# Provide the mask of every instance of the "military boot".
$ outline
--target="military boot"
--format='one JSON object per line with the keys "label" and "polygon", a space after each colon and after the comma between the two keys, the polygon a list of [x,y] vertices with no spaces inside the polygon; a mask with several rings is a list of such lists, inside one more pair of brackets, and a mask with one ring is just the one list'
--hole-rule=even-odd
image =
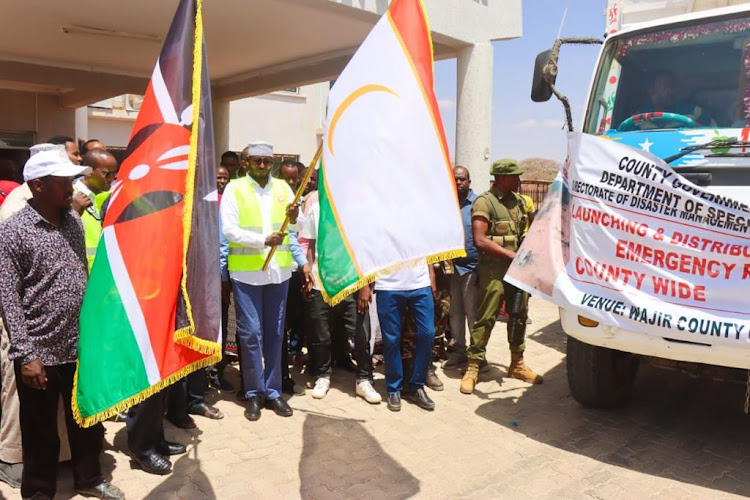
{"label": "military boot", "polygon": [[479,361],[475,360],[469,360],[468,364],[467,369],[461,381],[460,387],[460,391],[465,394],[472,394],[474,390],[476,384],[478,380],[479,370]]}
{"label": "military boot", "polygon": [[511,364],[508,371],[508,377],[521,380],[528,383],[535,384],[541,384],[543,381],[543,377],[537,374],[526,365],[525,365],[522,352],[511,352]]}

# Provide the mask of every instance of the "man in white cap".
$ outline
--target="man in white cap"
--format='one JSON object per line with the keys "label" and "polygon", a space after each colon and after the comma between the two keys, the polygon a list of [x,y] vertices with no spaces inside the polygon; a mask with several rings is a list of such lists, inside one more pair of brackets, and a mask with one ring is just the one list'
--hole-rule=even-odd
{"label": "man in white cap", "polygon": [[[76,165],[80,165],[82,160],[77,144],[72,138],[65,136],[54,136],[45,143],[36,144],[30,148],[30,155],[33,156],[41,152],[52,150],[60,150],[64,151],[71,162]],[[27,182],[24,182],[22,185],[12,191],[7,197],[0,207],[0,222],[5,220],[25,206],[28,201],[33,196]],[[77,201],[84,201],[85,196],[80,198],[73,198]]]}
{"label": "man in white cap", "polygon": [[[289,234],[279,231],[286,215],[294,225],[297,221],[298,207],[291,204],[295,196],[287,183],[270,175],[274,163],[273,146],[264,142],[253,142],[241,152],[241,161],[248,174],[230,183],[225,189],[220,208],[222,231],[229,243],[228,268],[235,296],[237,312],[237,336],[242,365],[243,384],[247,401],[245,415],[251,421],[259,420],[262,406],[272,409],[280,416],[291,416],[293,411],[282,398],[281,359],[286,300],[293,259]],[[262,269],[270,249],[276,245],[276,251],[267,270]],[[309,277],[310,266],[303,262],[304,275]]]}
{"label": "man in white cap", "polygon": [[[15,488],[20,488],[22,472],[22,458],[21,429],[19,419],[19,403],[16,388],[16,382],[13,364],[8,358],[9,340],[4,328],[3,323],[0,319],[0,480]],[[25,207],[32,196],[28,183],[24,182],[20,187],[12,191],[0,208],[0,224]],[[35,145],[30,148],[30,156],[46,151],[63,151],[73,163],[76,156],[70,153],[70,143],[53,144],[48,142]],[[64,436],[64,425],[60,432],[62,450],[61,457],[70,457],[67,440]],[[58,416],[58,423],[65,420],[61,409]]]}
{"label": "man in white cap", "polygon": [[33,195],[28,205],[0,225],[0,283],[0,302],[10,341],[9,357],[14,363],[19,401],[23,452],[23,475],[20,494],[25,498],[54,498],[58,458],[60,444],[57,433],[57,408],[62,394],[71,449],[75,491],[83,495],[112,499],[124,498],[124,493],[103,479],[99,459],[103,443],[103,427],[98,425],[83,429],[74,421],[70,405],[77,357],[78,317],[87,279],[83,226],[80,219],[71,209],[73,177],[90,172],[90,168],[73,165],[63,150],[49,150],[33,155],[24,167],[24,178]]}

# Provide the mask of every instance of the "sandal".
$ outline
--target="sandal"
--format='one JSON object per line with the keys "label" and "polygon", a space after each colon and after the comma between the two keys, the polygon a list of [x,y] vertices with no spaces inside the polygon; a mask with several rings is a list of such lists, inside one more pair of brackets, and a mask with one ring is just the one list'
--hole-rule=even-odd
{"label": "sandal", "polygon": [[212,408],[205,404],[201,404],[191,408],[190,408],[188,412],[193,415],[199,415],[211,419],[219,420],[224,418],[224,414],[216,408]]}

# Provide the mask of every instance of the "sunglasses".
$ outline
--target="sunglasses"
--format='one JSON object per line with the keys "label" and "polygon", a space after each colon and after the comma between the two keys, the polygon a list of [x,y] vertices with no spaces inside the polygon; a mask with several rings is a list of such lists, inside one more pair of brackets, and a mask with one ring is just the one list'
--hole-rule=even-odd
{"label": "sunglasses", "polygon": [[261,163],[266,166],[268,166],[273,165],[274,161],[272,158],[259,158],[255,157],[257,158],[251,158],[250,162],[255,165],[260,167]]}
{"label": "sunglasses", "polygon": [[110,171],[98,170],[102,177],[106,179],[114,179],[116,176],[118,172],[117,170],[113,171]]}

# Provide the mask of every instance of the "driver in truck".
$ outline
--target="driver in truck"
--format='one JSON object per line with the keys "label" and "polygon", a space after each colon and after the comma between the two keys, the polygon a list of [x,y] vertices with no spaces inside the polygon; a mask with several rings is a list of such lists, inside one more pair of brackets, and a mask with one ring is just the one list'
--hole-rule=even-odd
{"label": "driver in truck", "polygon": [[[707,126],[716,127],[716,123],[706,110],[696,104],[676,98],[676,91],[675,78],[672,72],[667,70],[656,72],[653,78],[651,84],[647,90],[650,102],[638,110],[637,115],[656,112],[667,112],[685,116],[693,120],[697,127]],[[641,129],[652,128],[657,128],[656,125],[646,120]]]}

